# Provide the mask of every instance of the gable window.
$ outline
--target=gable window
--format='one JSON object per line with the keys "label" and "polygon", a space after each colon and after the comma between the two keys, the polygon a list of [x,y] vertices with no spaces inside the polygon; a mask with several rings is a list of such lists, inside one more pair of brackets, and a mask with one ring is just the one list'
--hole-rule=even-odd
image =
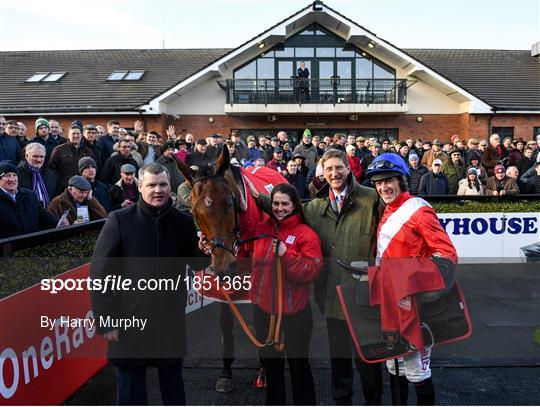
{"label": "gable window", "polygon": [[114,71],[108,76],[107,80],[112,81],[118,81],[123,80],[126,75],[127,75],[128,71]]}
{"label": "gable window", "polygon": [[67,72],[37,72],[29,77],[25,82],[55,82],[60,80],[66,73]]}
{"label": "gable window", "polygon": [[140,80],[144,74],[146,72],[144,71],[129,71],[127,75],[124,78],[124,80],[134,80],[132,81]]}

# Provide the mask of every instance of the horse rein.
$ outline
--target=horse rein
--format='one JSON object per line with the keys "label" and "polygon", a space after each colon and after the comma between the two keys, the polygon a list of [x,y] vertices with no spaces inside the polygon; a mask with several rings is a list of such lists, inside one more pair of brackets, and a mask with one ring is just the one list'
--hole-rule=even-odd
{"label": "horse rein", "polygon": [[[220,285],[219,290],[226,300],[245,333],[254,345],[260,348],[268,346],[273,346],[277,352],[282,352],[284,349],[284,345],[281,341],[281,327],[283,312],[283,296],[278,294],[277,303],[277,314],[275,308],[275,292],[277,287],[277,293],[281,294],[283,285],[283,275],[281,262],[278,254],[279,244],[276,244],[274,255],[274,264],[275,278],[273,286],[272,295],[273,311],[270,316],[268,335],[264,342],[259,341],[251,329],[235,303],[232,300],[224,288]],[[212,255],[217,248],[224,250],[230,253],[236,258],[239,246],[245,243],[263,238],[269,237],[269,234],[263,234],[245,239],[240,239],[239,215],[238,204],[238,198],[231,192],[234,207],[235,225],[233,232],[235,238],[231,248],[227,247],[225,243],[227,236],[219,236],[208,240],[212,245],[210,253]],[[197,182],[201,182],[213,176],[198,180]],[[277,230],[275,235],[277,238]],[[281,242],[278,239],[277,243]]]}

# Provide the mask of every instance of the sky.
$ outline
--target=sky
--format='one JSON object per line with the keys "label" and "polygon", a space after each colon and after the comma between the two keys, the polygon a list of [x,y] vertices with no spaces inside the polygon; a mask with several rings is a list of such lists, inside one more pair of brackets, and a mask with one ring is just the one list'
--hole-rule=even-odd
{"label": "sky", "polygon": [[[94,0],[90,1],[70,0],[0,0],[0,50],[20,51],[29,50],[183,48],[234,48],[309,4],[312,1],[280,0],[200,0]],[[540,41],[540,0],[325,0],[326,4],[388,41],[401,48],[499,49],[530,50],[533,43]]]}

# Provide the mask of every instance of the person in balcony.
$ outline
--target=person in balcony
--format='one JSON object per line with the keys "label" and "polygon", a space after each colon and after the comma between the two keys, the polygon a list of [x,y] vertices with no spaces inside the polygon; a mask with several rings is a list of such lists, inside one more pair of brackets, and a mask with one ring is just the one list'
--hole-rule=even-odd
{"label": "person in balcony", "polygon": [[300,97],[305,99],[309,98],[309,77],[310,73],[308,68],[306,68],[305,63],[303,60],[300,64],[300,66],[297,71],[297,76],[299,83],[299,89]]}

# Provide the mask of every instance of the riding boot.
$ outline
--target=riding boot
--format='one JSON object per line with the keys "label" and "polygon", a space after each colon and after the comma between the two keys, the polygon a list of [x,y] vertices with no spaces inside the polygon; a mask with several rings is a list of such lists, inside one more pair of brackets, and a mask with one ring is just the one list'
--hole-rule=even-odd
{"label": "riding boot", "polygon": [[[396,382],[396,375],[390,374],[390,379],[392,402],[393,405],[407,405],[409,381],[407,380],[405,376],[400,376]],[[398,392],[399,394],[399,403],[398,400]]]}
{"label": "riding boot", "polygon": [[435,391],[433,382],[431,378],[429,378],[415,384],[417,399],[417,405],[435,405]]}

